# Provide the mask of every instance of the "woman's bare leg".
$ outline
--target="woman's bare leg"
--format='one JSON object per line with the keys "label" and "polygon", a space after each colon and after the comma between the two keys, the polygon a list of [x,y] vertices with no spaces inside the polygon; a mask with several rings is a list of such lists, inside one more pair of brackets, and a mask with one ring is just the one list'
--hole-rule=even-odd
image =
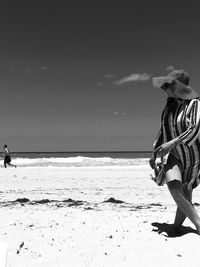
{"label": "woman's bare leg", "polygon": [[[175,219],[174,224],[174,228],[178,230],[180,229],[180,228],[187,216],[182,211],[179,207],[177,207]],[[184,194],[187,200],[188,199],[192,204],[191,200],[192,202],[192,191],[194,190],[190,189],[189,189],[185,186],[184,185],[183,190]]]}
{"label": "woman's bare leg", "polygon": [[183,214],[179,213],[178,215],[179,217],[176,216],[178,224],[179,223],[186,218],[182,215],[185,214],[185,216],[189,218],[196,227],[199,234],[200,234],[200,219],[190,200],[189,201],[185,195],[185,194],[183,189],[181,173],[179,168],[176,164],[166,171],[166,181],[170,192],[172,196],[178,207]]}

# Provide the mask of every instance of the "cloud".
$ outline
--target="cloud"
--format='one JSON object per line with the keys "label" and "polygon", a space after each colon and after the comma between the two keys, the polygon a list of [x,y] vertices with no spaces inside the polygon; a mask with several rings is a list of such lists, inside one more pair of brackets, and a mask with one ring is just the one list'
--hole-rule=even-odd
{"label": "cloud", "polygon": [[124,111],[123,112],[117,111],[115,111],[114,114],[116,116],[128,116],[128,112]]}
{"label": "cloud", "polygon": [[106,74],[104,77],[107,79],[111,79],[115,77],[115,75],[113,74]]}
{"label": "cloud", "polygon": [[140,74],[138,73],[134,73],[119,80],[115,81],[114,82],[115,85],[119,86],[125,83],[132,82],[137,82],[135,81],[144,82],[150,80],[151,77],[152,76],[147,73]]}
{"label": "cloud", "polygon": [[104,84],[102,82],[98,81],[97,84],[98,87],[100,87]]}
{"label": "cloud", "polygon": [[174,69],[174,67],[172,66],[168,66],[166,69],[166,71],[173,71]]}
{"label": "cloud", "polygon": [[39,71],[45,71],[49,68],[46,66],[41,66],[40,68],[39,66]]}
{"label": "cloud", "polygon": [[26,73],[30,73],[37,72],[39,71],[40,72],[47,71],[48,67],[46,66],[39,66],[41,67],[34,68],[28,67],[24,69],[25,74]]}
{"label": "cloud", "polygon": [[24,71],[27,73],[31,73],[32,71],[32,69],[30,68],[26,68]]}

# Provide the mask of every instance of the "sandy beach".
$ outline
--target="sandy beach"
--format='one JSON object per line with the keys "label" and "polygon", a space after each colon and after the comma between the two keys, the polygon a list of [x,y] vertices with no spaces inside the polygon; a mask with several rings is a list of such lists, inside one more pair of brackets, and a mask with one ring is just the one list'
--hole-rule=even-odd
{"label": "sandy beach", "polygon": [[[0,173],[1,241],[6,242],[8,249],[7,267],[45,267],[49,266],[56,267],[88,267],[93,266],[97,267],[160,266],[193,266],[198,262],[199,252],[196,248],[200,246],[200,238],[196,233],[194,227],[187,218],[184,224],[181,235],[174,237],[170,232],[173,221],[176,207],[168,192],[166,186],[158,187],[150,178],[151,169],[146,165],[119,168],[115,167],[75,167],[25,167],[1,169]],[[194,193],[194,200],[195,206],[200,213],[200,191],[198,187]]]}

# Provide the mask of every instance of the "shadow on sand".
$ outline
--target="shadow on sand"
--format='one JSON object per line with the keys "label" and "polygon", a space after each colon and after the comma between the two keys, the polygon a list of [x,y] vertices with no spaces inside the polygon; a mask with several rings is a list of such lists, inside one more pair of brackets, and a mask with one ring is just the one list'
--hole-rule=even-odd
{"label": "shadow on sand", "polygon": [[151,231],[158,232],[158,234],[160,234],[164,233],[164,236],[173,238],[176,237],[180,237],[187,234],[191,233],[195,233],[198,234],[196,230],[195,230],[190,227],[180,226],[182,227],[178,230],[174,229],[174,225],[173,224],[161,223],[156,222],[152,223],[152,226],[157,227]]}

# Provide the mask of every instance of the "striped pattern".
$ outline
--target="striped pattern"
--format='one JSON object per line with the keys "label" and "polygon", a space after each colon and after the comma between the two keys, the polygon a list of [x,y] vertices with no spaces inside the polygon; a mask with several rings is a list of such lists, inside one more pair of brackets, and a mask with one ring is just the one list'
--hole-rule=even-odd
{"label": "striped pattern", "polygon": [[167,104],[163,111],[161,119],[161,128],[156,139],[154,143],[154,149],[162,144],[178,137],[182,141],[181,145],[177,146],[171,153],[180,159],[182,166],[185,171],[183,178],[184,182],[190,182],[199,183],[195,180],[198,173],[200,162],[200,99],[184,100],[176,100],[172,98],[168,98]]}

